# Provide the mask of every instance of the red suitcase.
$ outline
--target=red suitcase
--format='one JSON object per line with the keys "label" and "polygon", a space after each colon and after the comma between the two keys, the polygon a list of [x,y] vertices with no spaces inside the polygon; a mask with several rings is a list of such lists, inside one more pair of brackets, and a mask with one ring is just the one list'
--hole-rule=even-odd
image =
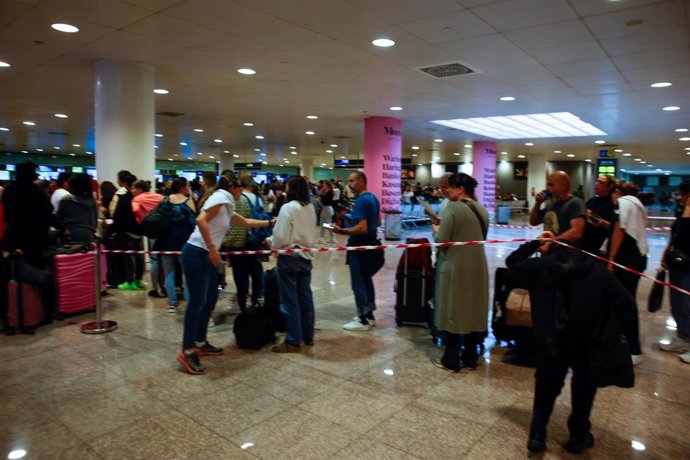
{"label": "red suitcase", "polygon": [[44,309],[41,301],[41,297],[39,288],[25,283],[20,283],[14,280],[10,280],[8,286],[8,310],[7,314],[8,324],[8,333],[11,334],[16,331],[30,334],[34,334],[34,329],[42,323],[44,318]]}
{"label": "red suitcase", "polygon": [[[54,269],[57,291],[57,313],[64,315],[93,310],[96,303],[96,292],[94,282],[95,273],[94,256],[93,252],[65,254],[56,254],[54,260]],[[105,255],[101,253],[101,292],[107,288],[105,265],[103,261]]]}

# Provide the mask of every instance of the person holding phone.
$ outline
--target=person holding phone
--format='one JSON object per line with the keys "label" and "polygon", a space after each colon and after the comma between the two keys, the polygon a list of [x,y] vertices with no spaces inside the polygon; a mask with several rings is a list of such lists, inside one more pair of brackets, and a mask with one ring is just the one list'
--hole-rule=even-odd
{"label": "person holding phone", "polygon": [[[570,193],[570,179],[567,173],[563,171],[556,171],[547,178],[547,188],[535,196],[535,204],[530,213],[529,221],[530,225],[544,224],[544,231],[551,231],[556,235],[556,239],[578,244],[582,237],[585,225],[585,206],[583,201]],[[542,209],[542,203],[546,204]]]}

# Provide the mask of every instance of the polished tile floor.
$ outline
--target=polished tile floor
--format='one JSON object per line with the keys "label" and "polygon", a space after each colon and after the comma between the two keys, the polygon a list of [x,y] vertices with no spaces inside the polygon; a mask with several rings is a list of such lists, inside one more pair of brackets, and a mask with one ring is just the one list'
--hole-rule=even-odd
{"label": "polished tile floor", "polygon": [[[209,372],[204,376],[191,376],[181,372],[174,357],[181,341],[182,315],[169,315],[165,299],[150,299],[142,292],[116,292],[104,301],[108,318],[119,322],[119,330],[102,336],[81,335],[79,325],[93,317],[85,314],[39,329],[34,336],[0,337],[0,457],[18,448],[28,451],[27,458],[68,459],[112,458],[117,459],[165,459],[306,458],[369,459],[439,458],[504,459],[527,457],[526,439],[532,399],[533,369],[502,362],[508,350],[487,339],[486,363],[477,370],[451,375],[435,368],[430,361],[441,354],[424,328],[394,326],[393,275],[401,250],[389,250],[385,267],[376,277],[379,310],[376,330],[366,333],[345,332],[340,326],[355,314],[343,253],[318,254],[312,284],[317,306],[316,347],[301,354],[277,355],[267,349],[257,352],[241,351],[234,346],[231,323],[211,328],[210,342],[227,347],[224,356],[202,359]],[[645,359],[637,369],[637,384],[632,390],[609,388],[599,391],[592,416],[596,445],[585,458],[690,458],[690,365],[681,363],[676,355],[659,351],[654,342],[673,333],[667,304],[655,315],[645,311],[649,282],[642,280],[638,298]],[[567,385],[553,414],[545,458],[570,458],[560,445],[567,439],[566,419],[570,408]],[[487,245],[486,253],[493,273],[517,243]],[[647,273],[654,273],[667,234],[650,234],[651,258]],[[508,239],[534,236],[533,230],[491,229],[490,238]],[[224,308],[231,295],[232,282],[217,305]],[[428,235],[427,228],[412,233]]]}

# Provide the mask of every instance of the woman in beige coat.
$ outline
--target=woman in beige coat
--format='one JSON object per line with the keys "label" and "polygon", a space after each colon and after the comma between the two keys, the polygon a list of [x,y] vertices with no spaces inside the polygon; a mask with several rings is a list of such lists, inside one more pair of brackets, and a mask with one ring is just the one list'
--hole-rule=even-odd
{"label": "woman in beige coat", "polygon": [[[467,245],[441,248],[438,253],[436,288],[435,320],[438,328],[446,332],[445,351],[442,358],[434,362],[437,367],[456,374],[461,367],[476,368],[478,359],[477,347],[484,337],[487,330],[488,312],[488,269],[483,245]],[[442,212],[440,226],[436,229],[435,242],[452,242],[484,240],[488,226],[488,213],[484,207],[472,198],[477,182],[467,174],[459,173],[451,176],[447,196],[450,202]],[[464,348],[461,364],[460,347],[460,338],[464,335]]]}

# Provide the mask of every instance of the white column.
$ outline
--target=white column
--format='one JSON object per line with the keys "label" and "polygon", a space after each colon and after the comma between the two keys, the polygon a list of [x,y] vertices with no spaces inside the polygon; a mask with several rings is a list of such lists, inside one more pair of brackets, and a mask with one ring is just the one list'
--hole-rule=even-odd
{"label": "white column", "polygon": [[234,170],[234,159],[231,154],[227,153],[221,153],[220,156],[219,173],[221,173],[225,170]]}
{"label": "white column", "polygon": [[535,195],[546,188],[547,168],[545,154],[535,153],[529,155],[528,164],[527,202],[527,206],[531,209],[535,202]]}
{"label": "white column", "polygon": [[145,180],[154,180],[155,161],[154,136],[155,123],[154,78],[155,70],[152,66],[123,60],[102,60],[95,63],[95,112],[96,166],[99,183],[106,180],[116,182],[118,171],[125,169]]}
{"label": "white column", "polygon": [[300,174],[307,177],[309,181],[314,182],[314,174],[313,159],[302,159],[300,165]]}

